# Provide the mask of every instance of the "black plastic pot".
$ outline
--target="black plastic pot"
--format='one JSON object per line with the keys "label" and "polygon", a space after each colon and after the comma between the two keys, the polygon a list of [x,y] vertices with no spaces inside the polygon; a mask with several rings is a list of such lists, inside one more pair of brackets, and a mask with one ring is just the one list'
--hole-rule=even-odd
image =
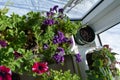
{"label": "black plastic pot", "polygon": [[88,53],[86,56],[87,61],[89,69],[92,70],[94,70],[94,67],[92,65],[94,61],[92,58],[93,53]]}
{"label": "black plastic pot", "polygon": [[92,28],[88,26],[87,27],[81,28],[79,29],[77,33],[74,37],[75,38],[75,42],[80,45],[83,45],[93,42],[95,38],[95,34]]}

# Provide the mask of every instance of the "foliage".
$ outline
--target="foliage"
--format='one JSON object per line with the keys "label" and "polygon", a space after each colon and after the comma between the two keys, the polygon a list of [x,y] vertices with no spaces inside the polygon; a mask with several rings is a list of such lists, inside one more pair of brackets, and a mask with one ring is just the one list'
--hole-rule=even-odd
{"label": "foliage", "polygon": [[50,72],[43,75],[42,74],[42,78],[37,80],[81,80],[79,76],[75,74],[71,74],[69,70],[64,72],[61,70],[60,71],[54,70],[50,70]]}
{"label": "foliage", "polygon": [[113,53],[111,52],[110,48],[102,47],[104,48],[102,48],[98,50],[97,49],[95,50],[91,53],[89,54],[92,54],[92,61],[93,61],[91,65],[89,65],[89,67],[90,69],[86,71],[88,78],[88,80],[112,80],[113,78],[113,74],[110,67],[113,61],[114,62],[115,61],[115,57]]}
{"label": "foliage", "polygon": [[[81,25],[80,23],[78,24],[75,23],[70,21],[70,19],[63,14],[63,9],[58,9],[58,6],[54,6],[56,7],[51,8],[49,12],[48,11],[46,16],[42,14],[39,12],[32,12],[34,11],[29,12],[25,15],[21,16],[13,13],[12,15],[8,16],[6,14],[8,10],[8,9],[5,8],[0,10],[0,65],[3,65],[9,67],[12,71],[21,73],[26,72],[30,72],[31,74],[32,65],[36,62],[41,62],[45,61],[49,63],[56,62],[54,58],[52,57],[58,54],[62,57],[58,57],[59,62],[63,62],[64,58],[63,57],[63,55],[73,53],[70,51],[72,44],[72,42],[71,35],[76,34],[77,30]],[[63,51],[60,50],[62,49]]]}

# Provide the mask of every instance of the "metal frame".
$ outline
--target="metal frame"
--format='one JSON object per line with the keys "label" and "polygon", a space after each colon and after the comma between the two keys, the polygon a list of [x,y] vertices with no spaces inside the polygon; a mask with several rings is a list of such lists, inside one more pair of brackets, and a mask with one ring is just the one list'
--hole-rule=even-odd
{"label": "metal frame", "polygon": [[102,0],[98,3],[89,11],[88,12],[81,20],[82,20],[87,16],[97,7],[105,0]]}
{"label": "metal frame", "polygon": [[102,0],[100,1],[90,10],[80,19],[71,19],[71,21],[81,21],[85,18],[97,7],[105,0]]}

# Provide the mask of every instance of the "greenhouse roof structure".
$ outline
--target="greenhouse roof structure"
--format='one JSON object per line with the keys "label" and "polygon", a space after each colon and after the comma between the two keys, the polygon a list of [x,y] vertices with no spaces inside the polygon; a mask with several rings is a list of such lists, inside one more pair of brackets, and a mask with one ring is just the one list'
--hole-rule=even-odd
{"label": "greenhouse roof structure", "polygon": [[69,18],[74,19],[81,19],[85,17],[95,6],[99,4],[102,0],[0,0],[0,8],[7,7],[10,9],[8,15],[9,15],[14,12],[15,13],[22,15],[30,11],[40,11],[38,12],[45,11],[43,12],[49,11],[50,8],[56,5],[60,6],[59,7],[64,9],[64,12]]}

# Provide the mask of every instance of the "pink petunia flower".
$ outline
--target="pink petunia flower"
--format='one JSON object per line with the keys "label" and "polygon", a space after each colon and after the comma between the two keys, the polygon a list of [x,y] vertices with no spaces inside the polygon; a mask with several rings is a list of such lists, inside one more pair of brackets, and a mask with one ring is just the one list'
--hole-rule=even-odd
{"label": "pink petunia flower", "polygon": [[0,66],[0,80],[12,80],[12,74],[10,69],[5,66]]}
{"label": "pink petunia flower", "polygon": [[110,48],[108,44],[104,45],[103,44],[103,48],[107,48],[110,52],[112,49],[113,48]]}
{"label": "pink petunia flower", "polygon": [[32,67],[32,71],[36,73],[41,75],[42,74],[48,71],[48,65],[47,64],[49,63],[45,62],[35,62]]}

